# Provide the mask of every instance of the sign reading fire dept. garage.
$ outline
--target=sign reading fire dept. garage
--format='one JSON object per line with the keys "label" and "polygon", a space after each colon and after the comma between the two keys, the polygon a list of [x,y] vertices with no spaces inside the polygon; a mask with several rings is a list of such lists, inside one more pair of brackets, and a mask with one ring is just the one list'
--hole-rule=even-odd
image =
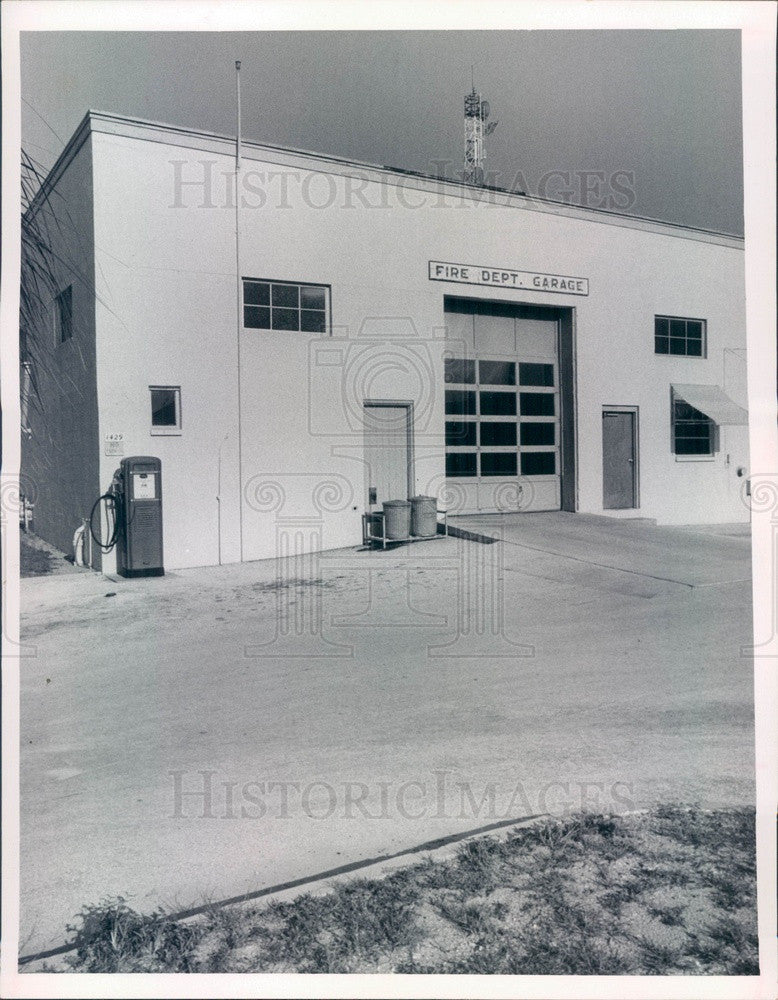
{"label": "sign reading fire dept. garage", "polygon": [[435,280],[504,288],[510,288],[587,296],[589,292],[588,279],[564,275],[533,272],[436,261],[429,261],[429,280]]}

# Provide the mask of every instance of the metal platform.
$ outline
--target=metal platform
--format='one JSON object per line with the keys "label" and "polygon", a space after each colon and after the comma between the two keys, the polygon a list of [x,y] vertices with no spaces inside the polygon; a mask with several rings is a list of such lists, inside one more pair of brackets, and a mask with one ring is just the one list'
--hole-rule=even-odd
{"label": "metal platform", "polygon": [[[363,545],[380,544],[384,550],[389,545],[432,540],[448,536],[447,511],[437,508],[437,515],[443,515],[443,520],[438,522],[438,528],[442,525],[443,529],[442,533],[438,530],[435,534],[427,535],[410,535],[398,538],[388,538],[385,533],[385,520],[383,512],[376,512],[362,513],[362,525]],[[381,526],[381,531],[378,535],[374,530],[377,524]]]}

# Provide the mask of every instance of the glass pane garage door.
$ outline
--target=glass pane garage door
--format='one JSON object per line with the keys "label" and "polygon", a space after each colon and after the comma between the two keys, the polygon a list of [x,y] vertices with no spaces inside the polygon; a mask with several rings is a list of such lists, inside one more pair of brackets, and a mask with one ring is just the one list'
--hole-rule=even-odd
{"label": "glass pane garage door", "polygon": [[448,299],[446,305],[447,348],[445,361],[446,473],[455,503],[461,512],[521,510],[552,510],[560,508],[560,466],[559,371],[557,356],[557,319],[529,318],[519,309],[506,305],[455,299],[453,310]]}

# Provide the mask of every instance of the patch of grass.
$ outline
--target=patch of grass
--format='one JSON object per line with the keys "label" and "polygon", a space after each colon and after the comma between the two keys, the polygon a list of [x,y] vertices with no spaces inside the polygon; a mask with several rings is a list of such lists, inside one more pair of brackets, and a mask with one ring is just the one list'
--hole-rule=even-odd
{"label": "patch of grass", "polygon": [[368,972],[607,975],[642,974],[750,975],[758,972],[756,921],[753,812],[664,806],[651,812],[618,817],[584,814],[533,824],[502,836],[472,838],[445,859],[426,858],[382,878],[345,880],[323,895],[303,894],[292,901],[259,907],[210,907],[198,921],[175,921],[161,910],[144,917],[132,910],[121,896],[83,909],[73,930],[76,949],[68,966],[84,972]]}
{"label": "patch of grass", "polygon": [[600,904],[609,912],[618,917],[621,913],[623,906],[634,901],[644,894],[648,884],[645,879],[636,876],[632,876],[622,881],[606,883],[610,887],[600,897]]}
{"label": "patch of grass", "polygon": [[41,548],[33,546],[22,533],[20,539],[20,575],[22,578],[51,574],[53,567],[53,561],[51,553]]}
{"label": "patch of grass", "polygon": [[207,911],[205,925],[200,936],[192,939],[191,944],[199,946],[204,941],[208,946],[205,951],[190,957],[191,964],[196,964],[198,972],[219,973],[231,971],[232,964],[231,957],[237,948],[241,946],[250,934],[250,925],[246,912],[235,908],[213,906]]}
{"label": "patch of grass", "polygon": [[83,907],[79,915],[80,925],[71,925],[66,929],[75,935],[76,954],[69,961],[74,970],[88,972],[148,971],[157,964],[171,971],[190,971],[188,957],[202,933],[198,927],[167,919],[163,910],[156,911],[150,915],[139,914],[128,906],[124,897],[107,898],[97,904]]}
{"label": "patch of grass", "polygon": [[665,805],[657,807],[653,814],[654,826],[658,833],[687,846],[708,848],[718,845],[727,844],[732,848],[737,849],[753,844],[755,839],[755,815],[753,810],[747,809],[722,810],[714,812],[701,809],[697,806]]}
{"label": "patch of grass", "polygon": [[451,874],[458,886],[471,893],[487,893],[501,884],[500,872],[504,855],[504,844],[492,835],[466,841],[460,845],[457,851],[455,866]]}
{"label": "patch of grass", "polygon": [[[551,974],[603,975],[629,972],[629,964],[597,921],[592,924],[590,914],[556,899],[550,906],[534,909],[523,925],[509,927],[490,926],[477,940],[469,956],[428,971],[455,973],[540,975]],[[406,964],[402,971],[421,971]]]}
{"label": "patch of grass", "polygon": [[325,896],[317,897],[305,895],[287,904],[276,905],[270,909],[281,924],[275,935],[266,942],[266,953],[273,962],[301,972],[348,972],[362,961],[372,961],[381,954],[412,943],[415,932],[414,911],[419,891],[401,872],[382,880],[357,879],[337,886]]}
{"label": "patch of grass", "polygon": [[451,883],[453,866],[448,861],[438,861],[428,857],[411,867],[408,872],[412,874],[415,881],[420,888],[430,890],[447,888]]}
{"label": "patch of grass", "polygon": [[712,897],[717,906],[723,910],[728,911],[735,909],[740,906],[744,895],[744,887],[742,878],[734,878],[724,873],[714,872],[706,877],[711,889]]}
{"label": "patch of grass", "polygon": [[649,906],[648,911],[651,916],[657,919],[663,924],[670,927],[681,926],[683,922],[684,907],[679,905],[670,905],[668,906]]}
{"label": "patch of grass", "polygon": [[699,880],[699,872],[693,872],[682,868],[677,865],[659,863],[652,866],[651,872],[653,880],[657,885],[673,887],[684,888]]}
{"label": "patch of grass", "polygon": [[690,954],[702,964],[708,967],[712,974],[743,975],[759,975],[758,948],[758,939],[755,927],[744,928],[741,923],[729,915],[719,914],[706,928],[704,933],[691,936]]}
{"label": "patch of grass", "polygon": [[440,914],[466,934],[483,937],[493,933],[499,920],[505,915],[507,908],[504,904],[497,903],[473,902],[463,900],[460,896],[454,897],[447,895],[436,902],[435,906]]}
{"label": "patch of grass", "polygon": [[642,974],[653,975],[666,975],[677,971],[684,958],[682,947],[677,943],[668,943],[656,940],[646,935],[642,935],[634,939],[640,950],[640,970]]}

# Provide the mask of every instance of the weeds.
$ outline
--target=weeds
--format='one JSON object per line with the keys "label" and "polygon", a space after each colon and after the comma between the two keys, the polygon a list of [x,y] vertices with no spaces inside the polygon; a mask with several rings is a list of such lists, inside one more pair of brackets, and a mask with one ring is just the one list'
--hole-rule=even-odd
{"label": "weeds", "polygon": [[[199,920],[179,921],[159,909],[146,917],[132,910],[121,896],[83,908],[73,932],[75,951],[68,968],[86,972],[166,972],[291,971],[314,973],[368,971],[596,975],[681,973],[747,975],[758,974],[755,902],[753,815],[744,810],[710,812],[667,805],[647,814],[613,817],[584,814],[521,828],[500,839],[494,836],[469,839],[447,860],[428,858],[380,879],[357,879],[341,882],[324,895],[303,895],[289,902],[259,907],[209,907]],[[452,928],[458,932],[456,948],[446,947]],[[689,906],[697,913],[690,924]]]}
{"label": "weeds", "polygon": [[690,954],[710,969],[712,973],[735,975],[759,975],[758,948],[758,941],[755,929],[746,929],[730,915],[720,915],[708,926],[703,934],[691,935]]}
{"label": "weeds", "polygon": [[504,853],[504,844],[495,837],[489,836],[463,842],[457,851],[456,866],[452,874],[458,884],[471,893],[487,893],[494,890],[501,882],[502,861]]}
{"label": "weeds", "polygon": [[662,906],[663,907],[650,906],[648,909],[649,914],[660,921],[664,925],[670,927],[681,926],[683,923],[683,914],[686,907],[678,905]]}
{"label": "weeds", "polygon": [[266,951],[275,963],[303,972],[326,972],[349,971],[355,961],[373,960],[380,954],[411,943],[414,938],[414,908],[419,891],[403,876],[376,881],[354,880],[338,886],[326,896],[316,897],[305,895],[291,903],[273,907],[272,912],[280,921],[280,927]]}
{"label": "weeds", "polygon": [[175,971],[188,971],[188,957],[194,945],[202,935],[201,929],[180,921],[169,921],[162,909],[147,916],[141,915],[128,906],[124,897],[107,898],[95,905],[83,907],[78,916],[81,921],[81,926],[69,925],[66,930],[75,934],[76,956],[69,961],[77,971],[94,972],[145,971],[156,962]]}
{"label": "weeds", "polygon": [[625,904],[633,902],[646,892],[647,883],[639,877],[631,877],[611,888],[600,897],[600,903],[605,909],[616,917],[620,916],[622,908]]}
{"label": "weeds", "polygon": [[480,902],[465,902],[460,898],[452,898],[448,896],[438,901],[435,905],[438,912],[447,920],[456,926],[466,934],[482,937],[491,933],[495,930],[495,917],[498,921],[504,915],[507,908],[500,904],[487,904]]}
{"label": "weeds", "polygon": [[20,574],[21,578],[51,574],[52,569],[52,557],[51,553],[30,544],[29,540],[22,534],[20,544]]}
{"label": "weeds", "polygon": [[642,973],[650,975],[667,975],[677,968],[683,957],[683,953],[680,945],[676,943],[669,943],[656,940],[646,935],[635,938],[635,942],[638,946],[641,954],[640,964]]}

